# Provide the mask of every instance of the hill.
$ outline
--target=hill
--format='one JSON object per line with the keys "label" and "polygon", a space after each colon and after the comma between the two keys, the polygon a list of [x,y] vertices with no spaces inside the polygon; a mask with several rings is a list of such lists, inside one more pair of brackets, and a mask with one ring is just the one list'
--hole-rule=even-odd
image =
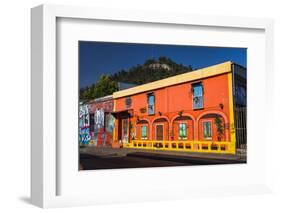
{"label": "hill", "polygon": [[181,64],[178,64],[170,59],[165,57],[160,57],[157,59],[149,59],[144,62],[144,64],[131,67],[127,70],[121,70],[113,74],[109,75],[102,75],[98,81],[90,86],[85,88],[80,89],[80,101],[85,101],[109,95],[118,90],[117,82],[121,82],[139,85],[143,84],[162,79],[176,75],[188,72],[193,71],[192,66],[185,66]]}

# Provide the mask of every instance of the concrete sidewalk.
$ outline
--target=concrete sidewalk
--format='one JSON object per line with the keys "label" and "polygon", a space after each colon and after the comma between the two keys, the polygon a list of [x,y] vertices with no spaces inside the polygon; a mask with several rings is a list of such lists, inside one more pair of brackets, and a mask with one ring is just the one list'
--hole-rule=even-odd
{"label": "concrete sidewalk", "polygon": [[246,161],[238,159],[217,158],[209,158],[211,157],[206,158],[205,156],[193,156],[187,155],[183,156],[160,153],[150,153],[140,152],[136,152],[134,153],[128,153],[127,156],[129,157],[133,157],[149,159],[156,160],[164,160],[172,162],[185,163],[190,163],[193,165],[201,165],[220,164],[231,164],[246,163]]}
{"label": "concrete sidewalk", "polygon": [[117,148],[107,147],[98,147],[90,146],[86,146],[84,147],[80,147],[80,153],[94,155],[94,156],[103,157],[121,157],[125,156],[129,153],[135,152],[135,150],[130,150],[121,148],[115,149]]}
{"label": "concrete sidewalk", "polygon": [[230,154],[210,153],[205,153],[187,152],[172,151],[160,150],[154,150],[136,149],[132,149],[136,152],[146,153],[155,154],[169,155],[181,157],[186,157],[201,158],[212,159],[229,160],[233,160],[246,161],[246,154],[238,154],[234,155]]}
{"label": "concrete sidewalk", "polygon": [[145,158],[156,159],[162,159],[160,160],[168,159],[172,160],[183,159],[196,159],[205,160],[210,161],[210,160],[214,161],[218,160],[221,162],[222,160],[227,161],[231,161],[239,163],[245,163],[246,161],[246,153],[242,154],[238,154],[234,155],[230,154],[223,154],[205,153],[183,152],[172,151],[158,150],[136,149],[130,148],[126,148],[114,149],[110,147],[94,147],[88,146],[90,147],[86,147],[80,148],[80,153],[94,155],[94,156],[105,157],[117,157],[132,156]]}

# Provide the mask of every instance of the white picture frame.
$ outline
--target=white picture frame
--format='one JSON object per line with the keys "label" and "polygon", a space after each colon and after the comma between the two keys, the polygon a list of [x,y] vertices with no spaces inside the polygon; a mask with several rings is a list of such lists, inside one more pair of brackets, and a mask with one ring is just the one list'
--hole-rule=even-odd
{"label": "white picture frame", "polygon": [[[167,28],[173,28],[173,26],[196,26],[202,28],[223,28],[231,32],[233,30],[257,30],[263,33],[264,49],[263,67],[261,68],[259,82],[264,81],[265,86],[261,88],[262,94],[262,100],[267,102],[256,110],[262,110],[264,106],[269,106],[274,102],[270,96],[266,96],[273,87],[272,83],[273,73],[273,21],[270,19],[231,17],[222,17],[184,14],[163,13],[156,13],[145,11],[129,11],[95,8],[90,8],[67,6],[42,5],[31,9],[31,54],[32,58],[31,69],[32,79],[31,96],[32,100],[31,107],[31,184],[31,201],[33,204],[44,208],[55,207],[98,204],[103,203],[136,202],[147,200],[154,200],[173,199],[203,196],[226,195],[237,195],[270,192],[271,184],[271,168],[270,161],[265,161],[264,165],[261,169],[265,177],[254,182],[251,185],[249,180],[238,182],[232,181],[228,184],[225,183],[214,185],[191,188],[187,191],[188,186],[180,188],[171,184],[166,185],[164,189],[152,188],[148,195],[143,191],[130,191],[130,185],[123,185],[127,194],[127,199],[123,199],[115,193],[88,196],[83,196],[83,193],[75,194],[58,195],[58,186],[61,182],[58,175],[63,165],[58,166],[58,162],[59,156],[57,140],[57,121],[58,111],[57,88],[59,87],[57,77],[57,22],[59,18],[68,19],[111,21],[117,21],[121,25],[126,22],[135,23],[152,23],[156,26],[164,26]],[[150,172],[149,176],[158,175],[153,169],[141,169],[141,172],[134,170],[124,171],[121,177],[128,177],[137,171],[141,177],[146,171]],[[187,168],[176,169],[171,167],[169,170],[161,169],[160,174],[165,175],[167,171],[175,173],[183,173]],[[250,150],[251,156],[255,159],[259,152]],[[111,171],[102,172],[99,171],[98,175],[104,176],[110,174]],[[256,172],[256,164],[249,158],[249,166],[255,167]],[[270,150],[268,139],[264,145],[266,149]],[[271,119],[268,112],[267,117],[261,118],[264,120]],[[266,155],[262,156],[263,160],[268,159],[268,151]],[[211,172],[209,168],[204,167],[203,170]],[[197,168],[188,169],[196,173]],[[266,135],[271,131],[268,127],[266,131]],[[241,171],[235,166],[234,170]],[[243,167],[243,171],[248,169]],[[91,171],[90,175],[95,174]],[[251,87],[257,87],[256,84]],[[265,80],[261,77],[266,77]]]}

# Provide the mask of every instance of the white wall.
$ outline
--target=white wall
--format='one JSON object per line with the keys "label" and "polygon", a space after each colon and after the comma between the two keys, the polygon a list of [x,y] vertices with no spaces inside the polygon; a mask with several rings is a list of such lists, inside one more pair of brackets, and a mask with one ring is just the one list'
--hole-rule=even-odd
{"label": "white wall", "polygon": [[[1,159],[0,194],[0,206],[1,212],[23,211],[34,212],[40,211],[39,209],[28,204],[29,195],[30,163],[29,148],[30,150],[30,111],[29,113],[30,101],[30,8],[38,5],[44,3],[67,4],[76,5],[76,1],[72,0],[41,1],[35,0],[9,0],[1,2],[0,11],[0,19],[1,25],[0,38],[0,57],[1,71],[0,86],[1,102],[0,106],[1,132],[1,147],[0,155]],[[280,60],[281,52],[281,18],[280,7],[277,1],[270,0],[254,1],[237,0],[233,1],[219,0],[204,1],[200,0],[194,0],[152,1],[146,0],[138,1],[106,0],[102,1],[86,0],[80,0],[78,5],[85,6],[95,6],[130,9],[182,12],[197,14],[207,14],[256,17],[267,17],[275,19],[275,96],[280,98],[280,85],[281,76],[280,72],[281,68]],[[228,197],[221,199],[214,199],[206,198],[183,201],[179,201],[155,203],[116,205],[67,209],[71,212],[81,211],[86,212],[141,212],[149,210],[165,212],[183,211],[196,212],[251,212],[259,210],[262,212],[276,212],[280,211],[280,184],[281,177],[280,170],[276,172],[276,193],[272,195],[251,196],[237,197]],[[276,110],[276,114],[275,123],[271,125],[277,127],[280,113],[277,109],[281,108],[280,100],[269,110]],[[281,160],[277,152],[281,142],[280,138],[272,143],[277,147],[272,154],[276,160]],[[58,212],[63,209],[47,210]]]}

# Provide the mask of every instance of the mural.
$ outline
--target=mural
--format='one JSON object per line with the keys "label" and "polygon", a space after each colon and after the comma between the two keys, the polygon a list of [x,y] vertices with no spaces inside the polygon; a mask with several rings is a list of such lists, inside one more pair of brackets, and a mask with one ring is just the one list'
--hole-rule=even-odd
{"label": "mural", "polygon": [[80,131],[79,136],[79,140],[81,145],[86,145],[90,143],[91,137],[90,129],[88,128],[81,128]]}
{"label": "mural", "polygon": [[102,128],[103,126],[104,128],[104,110],[102,109],[96,109],[94,116],[95,123],[95,127],[98,129]]}
{"label": "mural", "polygon": [[93,100],[85,104],[80,103],[79,112],[79,142],[81,145],[102,146],[111,146],[113,137],[112,137],[114,129],[115,123],[115,119],[111,113],[113,110],[113,100],[112,96],[108,96]]}
{"label": "mural", "polygon": [[79,111],[79,141],[80,145],[104,146],[110,146],[112,143],[112,134],[114,129],[115,121],[114,117],[112,116],[110,112],[104,110],[107,108],[95,108],[95,109],[94,113],[92,110],[95,103],[91,103],[89,104],[80,104]]}
{"label": "mural", "polygon": [[90,123],[90,118],[89,109],[88,105],[80,105],[79,110],[79,142],[81,145],[85,145],[89,144],[91,140]]}
{"label": "mural", "polygon": [[111,133],[112,135],[115,125],[115,119],[111,114],[107,114],[106,117],[106,123],[105,121],[106,125],[105,128],[106,132]]}
{"label": "mural", "polygon": [[94,116],[94,122],[91,124],[95,127],[90,128],[94,131],[92,133],[92,137],[93,143],[97,146],[102,146],[111,145],[112,141],[112,134],[114,127],[114,118],[110,113],[106,112],[104,112],[104,109],[100,108],[102,109],[96,109],[96,110],[93,116]]}

